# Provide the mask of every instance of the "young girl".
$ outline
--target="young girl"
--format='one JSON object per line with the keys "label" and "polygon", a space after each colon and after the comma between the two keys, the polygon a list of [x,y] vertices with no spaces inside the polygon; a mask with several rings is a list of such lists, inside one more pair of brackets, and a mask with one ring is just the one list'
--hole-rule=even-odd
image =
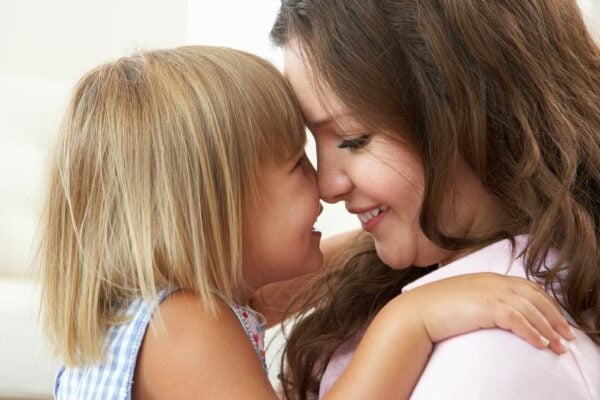
{"label": "young girl", "polygon": [[[274,26],[272,36],[285,50],[285,71],[316,141],[318,157],[318,180],[321,197],[328,202],[344,201],[347,209],[358,217],[373,243],[345,268],[312,287],[315,292],[305,308],[318,307],[292,333],[287,351],[286,390],[290,397],[307,398],[326,393],[333,381],[345,382],[357,378],[357,370],[348,365],[357,340],[372,314],[416,275],[410,265],[441,267],[406,287],[407,294],[426,283],[483,270],[531,278],[554,294],[579,330],[565,357],[556,359],[548,352],[533,352],[499,330],[479,331],[451,339],[436,347],[411,397],[417,399],[479,398],[492,399],[600,399],[600,93],[600,51],[587,32],[575,0],[448,1],[442,0],[357,0],[337,1],[285,0]],[[379,258],[398,272],[367,262],[373,244]],[[405,378],[403,370],[390,378],[401,386]]]}
{"label": "young girl", "polygon": [[[45,215],[43,251],[43,312],[47,329],[66,365],[57,374],[55,393],[56,399],[224,399],[271,399],[277,397],[264,374],[263,318],[246,305],[254,292],[264,285],[315,271],[321,267],[320,233],[311,229],[320,211],[315,172],[303,153],[304,127],[300,111],[284,79],[272,66],[257,57],[237,51],[210,47],[185,47],[139,54],[100,66],[83,77],[76,88],[66,115],[52,165]],[[548,299],[539,295],[541,290],[522,280],[482,275],[432,285],[396,303],[380,316],[382,328],[374,327],[364,342],[372,347],[401,332],[406,351],[389,359],[403,347],[395,345],[391,352],[372,351],[361,363],[363,368],[412,364],[433,341],[470,330],[496,325],[511,329],[540,349],[557,340],[557,331],[568,337],[568,326]],[[370,397],[378,387],[378,380],[357,379],[345,388]],[[461,318],[434,313],[471,303],[476,297],[481,305]],[[484,289],[468,290],[476,280]],[[522,301],[532,308],[522,310]]]}

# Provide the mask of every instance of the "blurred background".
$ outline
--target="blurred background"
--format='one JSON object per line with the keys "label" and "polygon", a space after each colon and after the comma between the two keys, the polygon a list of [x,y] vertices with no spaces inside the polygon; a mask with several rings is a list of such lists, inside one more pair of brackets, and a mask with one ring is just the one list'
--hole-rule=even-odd
{"label": "blurred background", "polygon": [[[141,50],[189,44],[221,45],[245,50],[262,56],[282,68],[282,53],[270,44],[268,34],[279,5],[279,0],[101,0],[0,0],[0,399],[38,399],[51,397],[53,379],[58,363],[49,350],[38,325],[35,247],[42,189],[48,154],[71,89],[79,78],[89,69],[105,61]],[[346,215],[342,205],[327,206],[318,223],[325,236],[357,227],[357,220]],[[580,5],[595,37],[600,39],[600,0],[579,0]],[[308,153],[314,162],[314,146],[309,142]]]}

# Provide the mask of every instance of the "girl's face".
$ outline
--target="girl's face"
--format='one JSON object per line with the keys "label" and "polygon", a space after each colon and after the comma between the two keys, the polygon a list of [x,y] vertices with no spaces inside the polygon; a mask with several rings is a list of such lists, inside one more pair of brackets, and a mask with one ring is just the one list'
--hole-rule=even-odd
{"label": "girl's face", "polygon": [[247,210],[244,231],[245,258],[244,263],[245,280],[255,289],[272,282],[285,280],[316,271],[322,264],[322,254],[319,248],[321,233],[312,229],[322,208],[319,199],[315,170],[303,151],[282,165],[270,163],[262,168],[260,199]]}
{"label": "girl's face", "polygon": [[[331,93],[326,92],[319,96],[311,82],[310,74],[292,48],[285,48],[285,73],[297,97],[308,125],[315,139],[318,159],[318,183],[321,199],[331,203],[344,201],[348,211],[360,219],[363,229],[372,234],[378,255],[387,264],[394,268],[403,268],[411,265],[426,266],[449,261],[455,255],[434,245],[423,233],[418,224],[424,189],[424,175],[420,160],[408,146],[367,131],[350,116]],[[452,217],[448,220],[452,228],[468,231],[474,221],[474,207],[464,207],[470,201],[463,201],[460,207],[452,206]],[[474,184],[472,175],[461,173],[456,186],[468,191]],[[321,100],[328,103],[326,109]]]}

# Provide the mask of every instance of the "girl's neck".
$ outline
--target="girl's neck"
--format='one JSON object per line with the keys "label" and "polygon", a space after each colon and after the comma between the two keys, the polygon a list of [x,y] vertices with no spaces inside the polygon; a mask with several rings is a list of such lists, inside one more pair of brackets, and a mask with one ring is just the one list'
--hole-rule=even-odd
{"label": "girl's neck", "polygon": [[244,306],[248,306],[250,303],[250,301],[257,289],[250,288],[246,284],[243,288],[234,289],[232,294],[234,302],[240,305]]}

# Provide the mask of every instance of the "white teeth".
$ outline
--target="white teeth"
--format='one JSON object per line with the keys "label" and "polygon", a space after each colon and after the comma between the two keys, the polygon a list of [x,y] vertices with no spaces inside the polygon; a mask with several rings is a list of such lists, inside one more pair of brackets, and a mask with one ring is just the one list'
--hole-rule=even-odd
{"label": "white teeth", "polygon": [[364,224],[366,223],[373,218],[377,216],[382,212],[386,211],[389,207],[385,206],[381,206],[377,208],[363,213],[359,214],[358,215],[359,220]]}

